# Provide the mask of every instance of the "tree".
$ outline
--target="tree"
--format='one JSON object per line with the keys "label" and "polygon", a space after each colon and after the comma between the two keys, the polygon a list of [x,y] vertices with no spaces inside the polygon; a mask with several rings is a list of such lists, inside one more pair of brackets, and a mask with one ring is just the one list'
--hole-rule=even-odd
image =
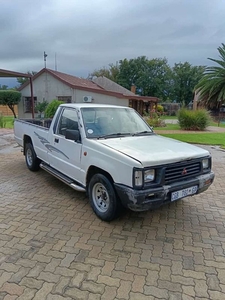
{"label": "tree", "polygon": [[195,91],[199,94],[199,98],[201,102],[210,107],[218,107],[220,104],[225,103],[225,44],[222,43],[222,46],[218,47],[217,49],[219,53],[220,61],[219,59],[215,59],[209,58],[208,59],[218,64],[220,66],[215,66],[207,67],[205,71],[203,76],[197,85],[196,84]]}
{"label": "tree", "polygon": [[[17,81],[20,85],[21,86],[26,82],[27,82],[29,78],[23,77],[17,77]],[[29,72],[31,71],[27,71],[27,74],[34,76],[36,74],[38,73],[34,71]]]}
{"label": "tree", "polygon": [[189,102],[193,100],[194,96],[194,89],[196,85],[202,77],[204,72],[205,68],[204,66],[192,66],[190,63],[187,62],[183,63],[175,63],[174,67],[172,69],[172,82],[171,82],[173,89],[171,98],[176,101],[178,103],[182,103],[186,105],[188,105]]}
{"label": "tree", "polygon": [[170,67],[166,58],[157,58],[149,60],[146,56],[141,56],[136,58],[120,60],[116,65],[111,64],[109,69],[103,68],[99,70],[95,70],[91,75],[100,76],[104,76],[114,81],[124,87],[130,90],[132,85],[136,85],[136,92],[141,95],[146,96],[156,96],[164,102],[167,102],[171,100],[180,103],[184,103],[187,105],[193,98],[193,91],[195,86],[203,75],[205,67],[201,66],[192,66],[189,62],[181,63],[176,63],[173,68]]}
{"label": "tree", "polygon": [[7,90],[8,88],[8,86],[6,85],[0,85],[0,90]]}
{"label": "tree", "polygon": [[109,68],[104,67],[98,70],[95,70],[93,73],[89,74],[88,79],[91,79],[96,76],[96,77],[100,77],[102,76],[106,77],[115,82],[117,82],[117,80],[119,72],[119,67],[117,62],[114,66],[114,64],[109,64]]}
{"label": "tree", "polygon": [[110,79],[124,87],[130,90],[132,85],[135,85],[137,93],[146,96],[153,96],[158,97],[164,99],[168,98],[169,84],[169,80],[171,73],[171,71],[166,59],[159,58],[150,60],[145,56],[141,56],[133,59],[125,59],[121,60],[115,65],[109,65],[109,69],[103,68],[99,70],[95,70],[90,76],[104,76]]}
{"label": "tree", "polygon": [[166,58],[154,58],[156,59],[148,60],[147,64],[141,72],[140,76],[137,81],[138,86],[141,86],[142,91],[142,95],[147,96],[154,96],[159,98],[163,101],[164,101],[170,97],[171,91],[170,79],[171,77],[171,69]]}
{"label": "tree", "polygon": [[124,59],[119,62],[120,71],[118,77],[118,83],[127,88],[130,89],[133,84],[136,86],[136,91],[140,94],[144,96],[154,96],[164,100],[168,97],[169,89],[169,80],[171,71],[166,58],[158,58],[150,60],[145,56],[141,56],[130,60]]}
{"label": "tree", "polygon": [[15,118],[16,118],[15,109],[14,111],[14,106],[18,104],[21,98],[21,93],[17,92],[19,91],[9,90],[1,90],[0,93],[0,105],[7,105],[11,111],[12,111]]}

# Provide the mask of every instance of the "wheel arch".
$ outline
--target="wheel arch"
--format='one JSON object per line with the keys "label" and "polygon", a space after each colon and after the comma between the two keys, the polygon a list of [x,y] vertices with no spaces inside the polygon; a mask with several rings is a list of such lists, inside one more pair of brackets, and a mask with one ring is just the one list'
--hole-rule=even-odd
{"label": "wheel arch", "polygon": [[102,169],[96,166],[92,165],[88,168],[86,179],[86,185],[88,188],[88,185],[93,175],[97,174],[98,173],[105,175],[112,184],[114,184],[114,181],[112,177],[109,173]]}
{"label": "wheel arch", "polygon": [[27,143],[28,143],[32,144],[33,147],[33,144],[31,137],[27,135],[24,135],[23,142],[23,153],[25,156],[25,148]]}

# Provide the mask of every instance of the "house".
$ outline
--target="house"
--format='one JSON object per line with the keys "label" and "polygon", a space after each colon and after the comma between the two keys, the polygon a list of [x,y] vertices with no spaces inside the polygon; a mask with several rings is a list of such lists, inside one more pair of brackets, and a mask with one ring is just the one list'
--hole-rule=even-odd
{"label": "house", "polygon": [[102,77],[98,77],[91,80],[106,90],[120,93],[129,98],[129,107],[136,109],[142,116],[145,110],[147,112],[152,111],[154,104],[156,107],[159,100],[157,97],[148,97],[144,96],[136,95],[136,89],[135,85],[131,85],[131,91],[125,88],[111,80],[103,76]]}
{"label": "house", "polygon": [[[51,102],[51,100],[56,99],[69,103],[92,102],[101,104],[111,104],[125,106],[129,106],[135,108],[138,112],[142,114],[146,107],[153,107],[158,102],[158,98],[152,97],[147,97],[139,96],[108,79],[104,77],[100,77],[93,80],[84,79],[60,72],[45,68],[44,68],[32,77],[33,89],[34,105],[44,101]],[[18,90],[22,93],[22,100],[18,106],[18,114],[20,118],[32,118],[32,104],[30,92],[30,82],[26,81]],[[36,112],[35,116],[37,116]]]}

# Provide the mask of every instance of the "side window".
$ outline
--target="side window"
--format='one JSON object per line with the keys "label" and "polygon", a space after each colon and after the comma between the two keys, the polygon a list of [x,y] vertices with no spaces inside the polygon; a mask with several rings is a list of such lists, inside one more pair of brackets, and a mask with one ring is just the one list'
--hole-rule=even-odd
{"label": "side window", "polygon": [[74,130],[78,130],[78,120],[77,113],[74,109],[66,108],[63,111],[59,120],[58,127],[56,133],[65,136],[65,133],[67,129]]}

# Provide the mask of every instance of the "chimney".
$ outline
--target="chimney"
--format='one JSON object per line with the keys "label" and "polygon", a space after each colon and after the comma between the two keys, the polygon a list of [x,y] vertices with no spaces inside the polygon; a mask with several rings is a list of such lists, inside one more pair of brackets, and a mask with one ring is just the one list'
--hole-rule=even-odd
{"label": "chimney", "polygon": [[135,95],[136,93],[136,87],[133,83],[131,87],[131,93],[132,91]]}

